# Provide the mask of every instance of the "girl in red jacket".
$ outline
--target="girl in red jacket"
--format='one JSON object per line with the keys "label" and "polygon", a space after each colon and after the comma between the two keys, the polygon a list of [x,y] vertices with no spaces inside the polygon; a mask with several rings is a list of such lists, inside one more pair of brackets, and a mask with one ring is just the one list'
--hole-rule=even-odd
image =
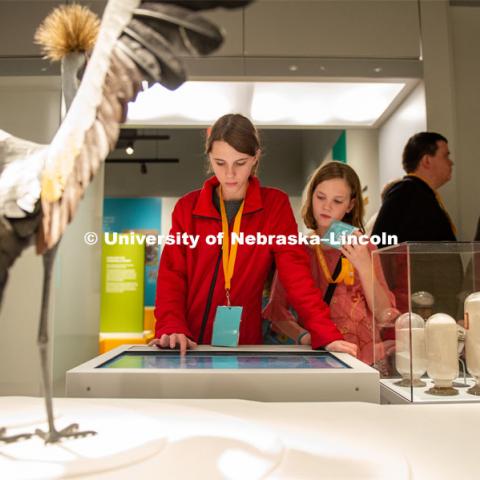
{"label": "girl in red jacket", "polygon": [[[187,194],[178,201],[173,211],[171,236],[186,234],[199,238],[196,246],[180,243],[164,246],[158,274],[155,315],[156,319],[156,338],[150,343],[165,348],[179,346],[182,354],[199,343],[210,344],[217,308],[225,305],[242,307],[239,340],[240,344],[262,344],[261,313],[262,290],[271,266],[275,262],[279,277],[286,289],[289,300],[304,320],[304,326],[310,332],[312,348],[325,347],[330,350],[346,352],[356,356],[356,346],[343,340],[342,335],[330,319],[328,308],[322,299],[322,293],[316,288],[310,271],[308,255],[302,246],[281,241],[268,242],[268,238],[286,238],[290,235],[297,237],[298,231],[287,195],[279,190],[261,186],[255,175],[261,152],[258,132],[248,119],[238,114],[229,114],[218,119],[210,130],[205,149],[213,175],[205,182],[202,189]],[[233,233],[257,238],[255,242],[233,243]]]}

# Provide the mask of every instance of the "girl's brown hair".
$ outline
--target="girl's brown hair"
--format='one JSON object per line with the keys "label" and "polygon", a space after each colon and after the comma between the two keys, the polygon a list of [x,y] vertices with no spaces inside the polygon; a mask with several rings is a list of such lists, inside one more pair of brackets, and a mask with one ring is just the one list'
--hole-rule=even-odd
{"label": "girl's brown hair", "polygon": [[[250,156],[255,156],[261,149],[259,134],[257,130],[250,120],[241,114],[228,114],[219,118],[208,131],[205,143],[205,154],[208,155],[212,148],[213,142],[218,141],[224,141],[239,152],[246,154]],[[252,175],[255,175],[258,165],[258,160],[252,170]]]}
{"label": "girl's brown hair", "polygon": [[354,201],[353,207],[351,211],[346,213],[342,221],[360,228],[364,233],[363,215],[364,217],[364,208],[360,180],[354,169],[344,163],[333,161],[324,164],[317,168],[312,174],[305,189],[303,202],[301,212],[305,225],[312,230],[316,230],[318,226],[313,214],[313,195],[317,186],[324,181],[332,179],[341,178],[345,180],[351,191],[351,197]]}

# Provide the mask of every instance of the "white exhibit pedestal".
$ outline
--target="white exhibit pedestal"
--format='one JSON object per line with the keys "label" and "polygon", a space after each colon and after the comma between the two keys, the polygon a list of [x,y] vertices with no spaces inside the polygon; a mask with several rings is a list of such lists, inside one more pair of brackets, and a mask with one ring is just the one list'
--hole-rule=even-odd
{"label": "white exhibit pedestal", "polygon": [[[153,429],[159,441],[158,452],[91,475],[82,474],[75,478],[83,480],[127,480],[157,477],[179,480],[232,478],[237,479],[263,478],[315,480],[319,478],[353,480],[364,478],[371,480],[423,479],[428,480],[474,479],[478,477],[478,432],[480,428],[480,404],[422,405],[377,405],[370,403],[293,403],[271,402],[267,403],[238,400],[86,399],[59,398],[54,401],[60,428],[75,419],[82,422],[80,426],[99,430],[97,457],[105,455],[109,448],[108,439],[116,432],[121,440],[125,438],[135,422],[141,416],[137,438],[147,444]],[[16,445],[0,445],[2,479],[20,478],[5,473],[31,470],[29,479],[63,479],[68,471],[63,464],[54,469],[43,452],[50,450],[35,439],[22,442]],[[0,425],[12,425],[12,418],[17,422],[17,431],[31,431],[26,423],[45,417],[43,399],[22,397],[0,397]],[[25,456],[35,442],[41,450],[36,452],[48,467],[44,476]],[[116,420],[118,430],[105,430],[96,420],[99,412],[109,412]],[[77,448],[73,439],[56,447],[71,455]],[[122,423],[130,429],[121,430]],[[77,466],[84,468],[80,458]]]}
{"label": "white exhibit pedestal", "polygon": [[[351,480],[359,478],[401,480],[409,480],[409,467],[404,455],[384,444],[378,452],[362,442],[353,442],[346,437],[336,438],[332,431],[317,429],[313,439],[304,414],[296,426],[290,421],[297,433],[303,429],[303,434],[286,435],[278,428],[283,420],[282,412],[269,424],[249,417],[249,413],[259,413],[272,404],[230,400],[210,400],[203,404],[147,400],[81,399],[56,399],[55,404],[62,413],[57,422],[61,428],[66,422],[79,421],[81,428],[95,429],[98,435],[77,440],[69,439],[54,445],[46,445],[38,438],[0,446],[0,470],[3,479],[32,480],[75,478],[114,480],[156,477],[188,480],[192,478],[211,479],[252,479],[275,478],[283,480],[294,478],[312,479],[320,478]],[[42,399],[8,397],[0,399],[0,425],[3,421],[13,434],[19,430],[7,417],[7,413],[14,414],[19,409],[20,417],[31,418],[41,416],[43,409]],[[302,404],[295,404],[293,412],[289,406],[284,416],[301,415]],[[40,425],[36,424],[29,426],[23,425],[22,432]],[[222,405],[227,406],[227,411],[222,412]],[[319,403],[315,410],[323,408]],[[228,411],[232,405],[235,411]]]}

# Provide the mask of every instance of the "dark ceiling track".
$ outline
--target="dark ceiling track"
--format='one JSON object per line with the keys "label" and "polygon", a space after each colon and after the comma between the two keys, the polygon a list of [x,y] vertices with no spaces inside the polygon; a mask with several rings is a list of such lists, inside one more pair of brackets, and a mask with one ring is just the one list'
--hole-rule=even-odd
{"label": "dark ceiling track", "polygon": [[120,131],[119,140],[132,140],[136,141],[145,140],[170,140],[171,136],[167,134],[149,133],[145,133],[145,130],[141,130],[133,128],[125,128]]}
{"label": "dark ceiling track", "polygon": [[451,5],[449,6],[468,7],[480,7],[480,0],[450,0],[449,4]]}
{"label": "dark ceiling track", "polygon": [[148,133],[141,133],[142,131],[135,129],[122,129],[116,145],[115,149],[123,149],[129,147],[129,146],[133,148],[135,142],[144,140],[149,141],[165,141],[170,140],[171,136],[166,134]]}
{"label": "dark ceiling track", "polygon": [[148,140],[168,140],[171,138],[170,135],[162,134],[138,134],[134,135],[121,135],[118,140],[133,140],[137,141]]}
{"label": "dark ceiling track", "polygon": [[151,159],[129,158],[107,158],[106,163],[130,164],[150,164],[173,163],[179,163],[181,159],[177,158],[165,158]]}

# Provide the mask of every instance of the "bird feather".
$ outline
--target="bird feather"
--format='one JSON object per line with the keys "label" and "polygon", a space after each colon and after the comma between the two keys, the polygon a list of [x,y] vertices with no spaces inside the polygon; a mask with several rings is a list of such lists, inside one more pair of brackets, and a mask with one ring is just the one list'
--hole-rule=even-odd
{"label": "bird feather", "polygon": [[[0,159],[2,147],[24,149],[12,160],[11,154],[0,167],[0,216],[7,218],[26,218],[41,211],[41,224],[37,230],[37,252],[42,253],[56,245],[75,212],[86,189],[108,154],[115,147],[119,132],[119,124],[126,119],[128,103],[135,100],[145,78],[150,82],[158,82],[171,89],[178,87],[185,79],[185,72],[179,56],[208,54],[221,45],[223,37],[219,29],[207,19],[192,11],[220,6],[231,7],[229,0],[214,2],[197,2],[194,9],[188,2],[143,2],[139,0],[110,0],[105,9],[96,41],[79,87],[68,111],[50,145],[27,144],[0,133]],[[45,24],[36,37],[55,58],[67,54],[65,47],[53,47],[52,35]],[[57,27],[63,40],[60,45],[68,44],[70,49],[79,49],[78,43],[66,37],[67,26]],[[75,25],[84,24],[94,25],[90,17],[75,21]],[[64,13],[50,18],[50,25],[62,17]],[[91,43],[86,42],[81,48],[91,50]],[[251,2],[236,2],[243,5]],[[93,32],[87,36],[93,38]]]}

